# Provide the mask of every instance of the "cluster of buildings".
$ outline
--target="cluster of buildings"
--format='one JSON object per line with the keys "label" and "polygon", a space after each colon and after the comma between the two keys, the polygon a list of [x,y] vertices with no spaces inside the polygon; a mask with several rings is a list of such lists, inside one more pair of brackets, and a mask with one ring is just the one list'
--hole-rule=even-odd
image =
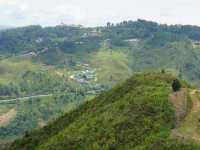
{"label": "cluster of buildings", "polygon": [[135,43],[140,42],[140,40],[135,38],[131,39],[123,40],[126,42]]}
{"label": "cluster of buildings", "polygon": [[193,48],[199,48],[200,46],[200,41],[192,41],[192,44]]}
{"label": "cluster of buildings", "polygon": [[76,81],[81,84],[88,84],[94,81],[97,81],[97,77],[94,69],[93,71],[91,68],[90,69],[88,64],[83,64],[82,66],[84,70],[74,72],[74,74],[70,76],[70,78]]}
{"label": "cluster of buildings", "polygon": [[103,90],[104,92],[104,87],[100,84],[98,84],[97,79],[96,70],[91,68],[90,68],[89,64],[84,64],[78,63],[77,65],[80,69],[81,67],[80,71],[74,71],[72,75],[71,74],[70,79],[75,81],[79,83],[79,84],[84,86],[88,89],[86,93],[89,95],[95,95],[102,92]]}

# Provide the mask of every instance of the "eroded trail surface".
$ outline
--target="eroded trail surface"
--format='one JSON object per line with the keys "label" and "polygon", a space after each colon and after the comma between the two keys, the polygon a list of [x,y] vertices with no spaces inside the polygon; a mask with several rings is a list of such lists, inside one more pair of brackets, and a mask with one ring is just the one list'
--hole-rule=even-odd
{"label": "eroded trail surface", "polygon": [[[189,94],[190,94],[191,99],[192,103],[192,107],[190,111],[187,115],[182,121],[177,118],[177,120],[178,124],[176,129],[172,130],[172,136],[181,140],[193,140],[197,142],[200,142],[200,91],[198,90],[190,90]],[[180,110],[175,107],[177,106],[174,106],[176,110],[176,114]],[[185,108],[187,111],[187,107],[182,107],[183,111]],[[184,99],[182,103],[184,103],[185,100]],[[173,99],[171,99],[172,101],[173,103]],[[176,117],[179,115],[177,114],[176,116]]]}
{"label": "eroded trail surface", "polygon": [[182,121],[185,117],[187,114],[187,104],[188,100],[186,99],[188,99],[187,92],[188,94],[187,89],[182,89],[181,91],[175,92],[171,94],[170,95],[170,99],[173,105],[176,112],[176,126],[179,127]]}

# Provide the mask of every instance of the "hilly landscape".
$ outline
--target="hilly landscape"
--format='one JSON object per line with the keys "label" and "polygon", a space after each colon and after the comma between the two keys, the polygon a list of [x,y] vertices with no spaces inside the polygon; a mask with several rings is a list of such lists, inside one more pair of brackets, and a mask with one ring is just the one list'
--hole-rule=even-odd
{"label": "hilly landscape", "polygon": [[[200,149],[199,144],[199,104],[200,95],[198,90],[200,83],[200,27],[189,25],[168,25],[140,19],[136,21],[125,21],[115,24],[108,22],[106,26],[92,27],[69,25],[59,25],[52,27],[44,27],[36,25],[0,30],[0,145],[4,147],[13,143],[8,149],[25,149],[29,150],[36,149],[48,150],[71,149],[166,149]],[[175,79],[179,79],[182,85],[182,89],[174,93],[171,88],[171,84]]]}
{"label": "hilly landscape", "polygon": [[11,29],[12,27],[11,26],[1,25],[0,26],[0,30],[2,30]]}
{"label": "hilly landscape", "polygon": [[[89,150],[106,149],[104,150],[116,149],[155,150],[155,149],[164,150],[200,149],[200,145],[195,144],[191,140],[186,138],[187,133],[182,128],[190,127],[181,122],[184,120],[184,115],[191,114],[191,96],[189,92],[190,88],[186,83],[181,81],[182,87],[181,91],[172,92],[172,81],[177,79],[169,74],[161,73],[145,73],[136,75],[127,80],[123,83],[118,85],[111,90],[101,94],[92,100],[82,105],[75,110],[68,113],[40,130],[34,130],[24,136],[24,138],[15,141],[7,150],[16,150],[20,149],[35,150],[64,150],[68,149],[73,150],[85,149]],[[197,132],[199,129],[199,124],[197,127]],[[198,132],[195,133],[199,135]]]}

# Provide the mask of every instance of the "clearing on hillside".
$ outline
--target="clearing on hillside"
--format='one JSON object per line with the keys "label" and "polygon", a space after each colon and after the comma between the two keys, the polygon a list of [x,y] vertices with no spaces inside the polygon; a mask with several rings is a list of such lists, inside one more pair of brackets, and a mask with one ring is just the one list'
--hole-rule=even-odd
{"label": "clearing on hillside", "polygon": [[8,125],[10,121],[11,122],[16,116],[17,112],[16,113],[15,109],[11,109],[10,111],[0,116],[0,127],[4,127]]}
{"label": "clearing on hillside", "polygon": [[183,89],[181,90],[170,94],[170,99],[174,107],[176,114],[176,126],[179,127],[181,123],[181,122],[185,117],[187,114],[188,97],[187,93],[188,93],[187,89]]}

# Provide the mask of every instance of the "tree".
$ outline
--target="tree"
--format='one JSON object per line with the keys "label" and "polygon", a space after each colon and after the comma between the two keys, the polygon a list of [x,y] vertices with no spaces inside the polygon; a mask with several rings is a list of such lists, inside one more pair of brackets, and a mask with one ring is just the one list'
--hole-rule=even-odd
{"label": "tree", "polygon": [[109,22],[107,22],[107,27],[110,28],[111,27],[111,23]]}
{"label": "tree", "polygon": [[166,70],[165,72],[165,69],[162,69],[161,72],[163,74],[165,74]]}
{"label": "tree", "polygon": [[181,84],[179,80],[178,79],[174,79],[176,80],[173,80],[172,84],[172,88],[174,92],[176,92],[180,90],[181,88]]}

